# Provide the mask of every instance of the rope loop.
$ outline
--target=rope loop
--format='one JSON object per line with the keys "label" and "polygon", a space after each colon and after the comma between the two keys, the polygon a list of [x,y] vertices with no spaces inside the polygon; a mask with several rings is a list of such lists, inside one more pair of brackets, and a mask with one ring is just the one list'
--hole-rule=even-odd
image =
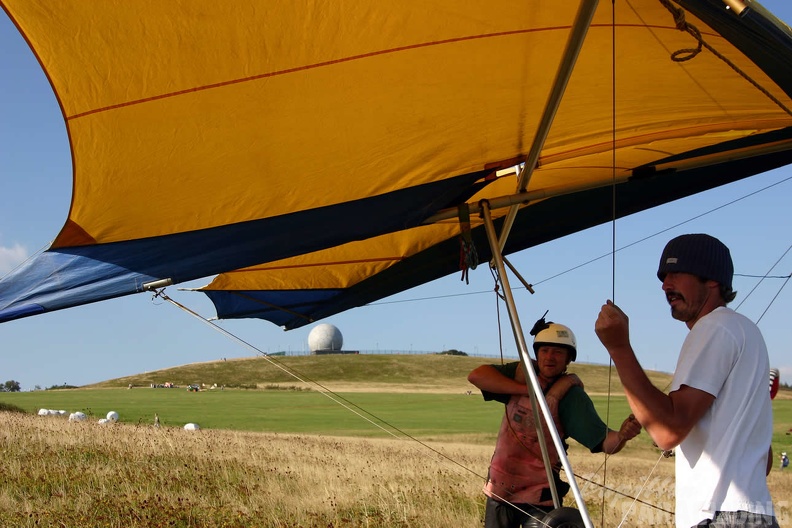
{"label": "rope loop", "polygon": [[677,29],[681,31],[685,31],[692,35],[696,40],[698,44],[696,48],[684,48],[671,53],[671,59],[676,62],[682,62],[690,60],[694,58],[702,51],[703,43],[701,33],[696,26],[690,24],[686,21],[685,12],[680,8],[674,7],[669,0],[660,0],[662,4],[671,12]]}
{"label": "rope loop", "polygon": [[701,45],[697,48],[689,48],[681,49],[671,53],[671,59],[676,62],[682,62],[693,59],[701,50]]}
{"label": "rope loop", "polygon": [[[683,30],[685,30],[693,36],[697,40],[698,46],[695,48],[686,48],[675,51],[671,55],[671,59],[676,62],[683,62],[695,58],[702,50],[703,46],[703,42],[700,31],[694,26],[684,22],[685,26]],[[684,13],[683,18],[684,20]]]}

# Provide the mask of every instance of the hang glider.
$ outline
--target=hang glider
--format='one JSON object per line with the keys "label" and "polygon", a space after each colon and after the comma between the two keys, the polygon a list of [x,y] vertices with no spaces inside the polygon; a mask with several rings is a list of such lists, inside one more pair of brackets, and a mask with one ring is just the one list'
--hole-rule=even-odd
{"label": "hang glider", "polygon": [[[791,163],[792,159],[792,41],[789,30],[754,1],[732,10],[719,0],[596,2],[500,0],[485,3],[442,0],[434,2],[300,1],[219,3],[214,1],[93,4],[71,1],[0,0],[0,4],[31,46],[60,102],[73,156],[73,193],[68,218],[49,249],[0,281],[0,322],[143,291],[153,284],[177,283],[226,272],[207,291],[216,303],[226,289],[235,300],[262,295],[255,303],[276,308],[260,315],[248,306],[223,308],[223,317],[263,316],[289,329],[457,270],[459,217],[470,204],[471,239],[483,259],[489,258],[475,207],[482,199],[491,204],[508,253],[610,220],[614,186],[618,217]],[[518,177],[510,167],[525,166]]]}

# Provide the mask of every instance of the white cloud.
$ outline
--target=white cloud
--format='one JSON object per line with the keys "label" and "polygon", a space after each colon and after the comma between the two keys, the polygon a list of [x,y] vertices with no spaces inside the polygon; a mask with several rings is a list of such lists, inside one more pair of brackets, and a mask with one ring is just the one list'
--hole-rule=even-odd
{"label": "white cloud", "polygon": [[0,277],[6,274],[23,262],[29,257],[27,250],[22,245],[16,244],[10,247],[0,246]]}

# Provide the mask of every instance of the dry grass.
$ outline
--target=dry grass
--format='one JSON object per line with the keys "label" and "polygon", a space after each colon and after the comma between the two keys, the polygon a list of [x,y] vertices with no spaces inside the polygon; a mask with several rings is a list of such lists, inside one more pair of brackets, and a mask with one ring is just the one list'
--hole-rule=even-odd
{"label": "dry grass", "polygon": [[[175,526],[180,527],[436,527],[441,526],[482,527],[484,497],[480,491],[493,446],[457,443],[420,444],[409,440],[362,439],[218,431],[189,432],[178,429],[122,425],[102,426],[92,423],[68,423],[58,419],[0,412],[0,448],[2,452],[0,488],[0,526],[117,527]],[[655,454],[629,448],[607,461],[607,487],[634,496],[651,473],[640,499],[668,510],[673,510],[673,462],[664,459],[655,467]],[[618,526],[627,510],[631,512],[623,526],[671,526],[671,515],[607,490],[604,516],[600,487],[580,483],[595,525]],[[570,453],[577,475],[601,482],[603,457],[591,455],[575,444]],[[789,518],[788,494],[791,474],[774,470],[770,480],[782,522]]]}
{"label": "dry grass", "polygon": [[[0,487],[0,526],[164,526],[219,527],[267,526],[277,527],[318,526],[438,526],[448,523],[459,526],[474,526],[481,515],[480,480],[436,460],[429,449],[413,442],[211,431],[188,432],[180,429],[71,423],[55,419],[0,413],[0,442],[3,452],[3,478]],[[459,465],[478,467],[488,456],[481,446],[452,445],[442,447]]]}

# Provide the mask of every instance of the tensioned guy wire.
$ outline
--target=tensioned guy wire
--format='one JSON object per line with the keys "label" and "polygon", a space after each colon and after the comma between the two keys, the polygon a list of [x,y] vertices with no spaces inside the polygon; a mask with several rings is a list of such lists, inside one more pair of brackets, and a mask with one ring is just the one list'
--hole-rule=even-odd
{"label": "tensioned guy wire", "polygon": [[165,293],[163,288],[154,292],[154,297],[162,299],[179,308],[208,325],[213,329],[248,348],[277,368],[300,382],[312,384],[320,388],[319,393],[387,434],[397,439],[406,438],[415,442],[426,448],[443,459],[454,464],[480,478],[486,478],[420,440],[383,419],[364,409],[336,393],[318,382],[299,372],[292,367],[287,367],[281,364],[276,360],[253,345],[221,327],[170,297]]}
{"label": "tensioned guy wire", "polygon": [[[407,439],[415,442],[428,450],[439,458],[483,480],[487,477],[477,472],[397,427],[334,392],[317,381],[299,372],[294,368],[285,366],[253,345],[221,327],[165,294],[164,288],[154,291],[153,297],[164,300],[198,319],[220,333],[253,351],[272,365],[300,382],[312,384],[320,388],[318,392],[340,406],[396,439]],[[613,489],[605,488],[609,491],[637,500],[637,498]],[[639,501],[651,507],[662,510],[662,508],[645,502]]]}
{"label": "tensioned guy wire", "polygon": [[[611,77],[611,137],[612,141],[611,152],[611,171],[612,175],[611,190],[611,205],[612,211],[611,226],[611,298],[615,303],[616,277],[616,220],[617,216],[616,205],[616,85],[616,15],[615,0],[611,1],[611,32],[612,36]],[[609,424],[612,386],[612,375],[613,363],[609,355],[608,376],[608,384],[606,404],[606,416],[605,423]],[[603,474],[601,502],[601,526],[604,526],[605,504],[605,489],[607,480],[607,466],[608,454],[605,455],[603,462]],[[606,426],[606,439],[609,430]]]}
{"label": "tensioned guy wire", "polygon": [[[691,222],[760,193],[792,180],[792,175],[725,203],[651,234],[618,248],[616,251],[622,251]],[[480,290],[480,291],[405,299],[370,303],[366,306],[374,306],[440,299],[491,293],[491,290]],[[532,283],[535,286],[545,283],[571,272],[608,257],[612,257],[612,251],[587,260],[582,263],[550,276]],[[786,278],[787,276],[774,277],[769,275],[765,278]],[[517,286],[513,290],[525,288]],[[734,275],[751,276],[736,273]]]}

